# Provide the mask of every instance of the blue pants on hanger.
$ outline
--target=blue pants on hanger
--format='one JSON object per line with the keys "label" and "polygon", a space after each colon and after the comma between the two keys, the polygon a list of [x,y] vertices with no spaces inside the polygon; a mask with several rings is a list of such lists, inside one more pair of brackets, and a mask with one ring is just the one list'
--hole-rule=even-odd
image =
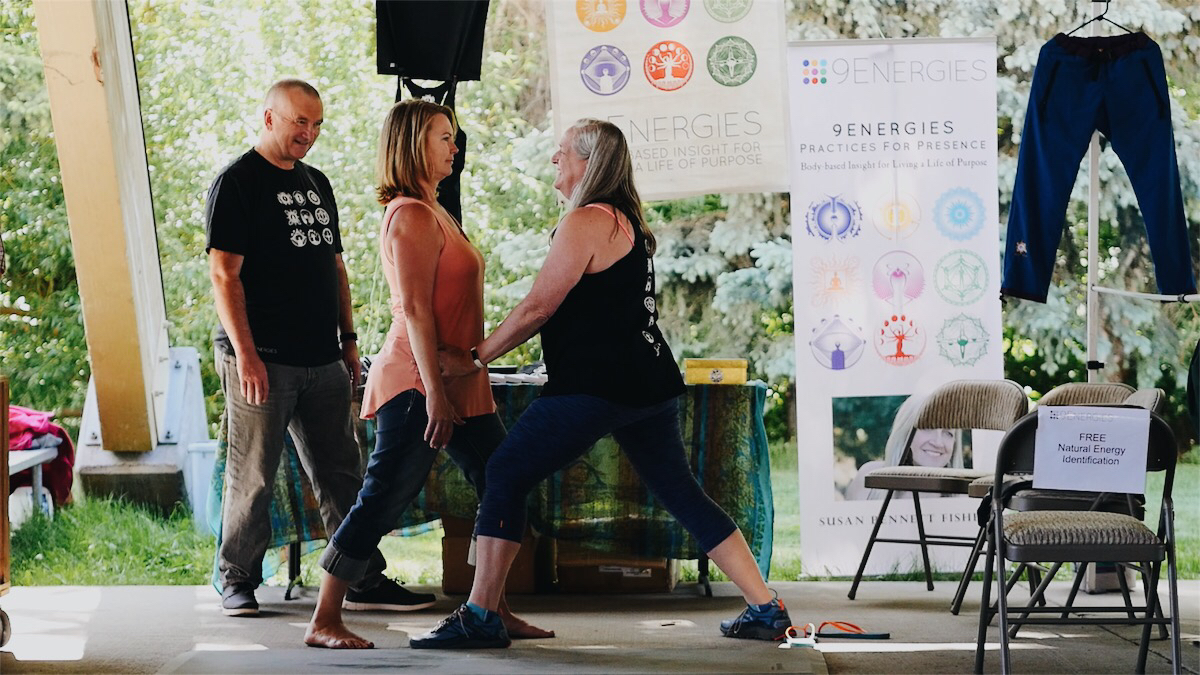
{"label": "blue pants on hanger", "polygon": [[1014,191],[1010,210],[1001,293],[1044,303],[1050,283],[1070,194],[1093,131],[1098,129],[1108,140],[1127,171],[1143,215],[1160,293],[1175,295],[1196,292],[1191,251],[1183,205],[1162,55],[1158,46],[1142,32],[1108,37],[1070,37],[1059,34],[1042,47],[1035,70],[1019,155]]}

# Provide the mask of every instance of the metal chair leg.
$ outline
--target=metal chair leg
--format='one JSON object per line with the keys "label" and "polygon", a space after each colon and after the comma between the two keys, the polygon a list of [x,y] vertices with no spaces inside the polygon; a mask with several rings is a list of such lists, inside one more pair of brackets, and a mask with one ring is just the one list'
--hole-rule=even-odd
{"label": "metal chair leg", "polygon": [[983,549],[986,538],[987,524],[979,528],[975,543],[961,578],[951,605],[951,611],[952,615],[958,615],[964,601],[966,592]]}
{"label": "metal chair leg", "polygon": [[916,523],[917,521],[918,534],[924,567],[927,589],[931,592],[934,588],[932,577],[931,567],[925,533],[923,525],[923,518],[920,506],[919,492],[912,492]]}
{"label": "metal chair leg", "polygon": [[[1072,587],[1064,606],[1069,607],[1073,606],[1080,586],[1089,563],[1085,562],[1079,566],[1076,572]],[[1064,611],[1060,618],[1067,619],[1070,613],[1069,611]]]}
{"label": "metal chair leg", "polygon": [[868,542],[850,590],[847,597],[852,600],[855,599],[857,589],[861,581],[865,568],[874,545],[888,507],[893,496],[895,490],[888,490],[873,528],[869,537]]}
{"label": "metal chair leg", "polygon": [[[1145,672],[1145,668],[1148,652],[1152,622],[1156,614],[1157,597],[1157,587],[1161,562],[1151,563],[1143,563],[1149,571],[1151,592],[1147,601],[1145,620],[1143,626],[1135,672],[1140,674]],[[1177,661],[1172,663],[1177,673],[1179,666]]]}
{"label": "metal chair leg", "polygon": [[1125,569],[1124,565],[1120,563],[1115,564],[1118,585],[1123,597],[1124,604],[1127,610],[1127,614],[1128,618],[1132,619],[1136,618],[1133,609],[1133,605],[1131,599],[1131,595],[1128,583],[1125,577]]}
{"label": "metal chair leg", "polygon": [[996,522],[995,529],[996,543],[993,547],[996,559],[997,589],[999,594],[997,600],[999,621],[1000,654],[1001,674],[1007,675],[1012,671],[1009,649],[1009,637],[1008,632],[1009,628],[1007,598],[1005,578],[1005,566],[1002,547],[1002,538],[1003,534],[1000,530],[1000,524]]}
{"label": "metal chair leg", "polygon": [[985,535],[990,550],[985,560],[985,567],[982,585],[982,591],[976,649],[974,672],[978,675],[983,673],[984,656],[987,634],[987,628],[991,621],[993,614],[991,603],[991,585],[995,560],[992,554],[994,547],[990,545],[992,541]]}
{"label": "metal chair leg", "polygon": [[1172,666],[1174,673],[1179,673],[1182,668],[1182,657],[1179,612],[1179,599],[1177,578],[1178,576],[1174,537],[1173,508],[1165,508],[1164,519],[1167,523],[1166,530],[1170,537],[1163,537],[1167,542],[1166,551],[1168,575],[1168,598],[1171,615],[1170,620]]}

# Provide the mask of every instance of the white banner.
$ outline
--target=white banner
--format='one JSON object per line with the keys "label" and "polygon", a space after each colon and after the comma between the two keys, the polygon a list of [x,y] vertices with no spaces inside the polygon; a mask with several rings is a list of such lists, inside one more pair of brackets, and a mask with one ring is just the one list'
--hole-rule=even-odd
{"label": "white banner", "polygon": [[787,129],[784,86],[785,27],[782,0],[546,0],[554,126],[559,133],[581,117],[608,119],[624,131],[633,155],[637,185],[642,198],[647,201],[713,193],[783,191],[787,190]]}
{"label": "white banner", "polygon": [[1145,494],[1150,410],[1076,406],[1048,406],[1038,408],[1038,426],[1035,438],[1034,488]]}
{"label": "white banner", "polygon": [[[907,396],[958,379],[1003,377],[999,263],[995,42],[990,39],[866,40],[793,43],[789,48],[796,364],[803,555],[806,574],[854,574],[883,496],[861,485],[867,471],[898,462],[904,443],[886,443],[894,416]],[[929,466],[993,466],[997,434],[948,432],[923,434],[911,444],[915,463]],[[926,497],[921,507],[928,532],[974,535],[976,499]],[[919,565],[919,547],[884,543],[874,549],[867,573],[882,573]],[[911,500],[893,499],[880,537],[913,537],[916,533]],[[967,549],[932,547],[933,564],[942,569],[960,569]]]}

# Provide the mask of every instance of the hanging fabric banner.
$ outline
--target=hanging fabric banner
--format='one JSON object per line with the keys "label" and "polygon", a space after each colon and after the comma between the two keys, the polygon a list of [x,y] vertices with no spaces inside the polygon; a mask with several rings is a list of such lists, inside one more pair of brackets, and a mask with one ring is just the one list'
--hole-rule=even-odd
{"label": "hanging fabric banner", "polygon": [[546,10],[550,47],[551,92],[555,130],[559,133],[581,117],[607,119],[622,129],[630,145],[640,197],[648,201],[712,193],[784,191],[788,188],[786,98],[784,86],[785,34],[783,0],[547,0]]}
{"label": "hanging fabric banner", "polygon": [[[909,396],[957,379],[1003,378],[999,269],[995,40],[988,38],[827,41],[789,45],[795,345],[803,560],[806,574],[854,574],[884,495],[862,485],[869,470],[898,463],[911,422],[889,443],[894,419],[901,424],[918,401],[900,408]],[[997,440],[992,434],[946,432],[922,434],[912,444],[913,461],[918,465],[991,468]],[[975,499],[926,496],[921,503],[926,530],[938,534],[975,534]],[[867,574],[919,566],[920,550],[915,546],[881,544],[873,550]],[[896,495],[879,536],[913,538],[916,534],[912,501]],[[967,549],[932,547],[933,563],[943,569],[961,568]]]}

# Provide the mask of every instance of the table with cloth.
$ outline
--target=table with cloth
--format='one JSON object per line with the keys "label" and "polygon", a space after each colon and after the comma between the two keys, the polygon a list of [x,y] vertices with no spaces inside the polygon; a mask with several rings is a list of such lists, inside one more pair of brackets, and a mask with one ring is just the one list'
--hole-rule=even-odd
{"label": "table with cloth", "polygon": [[[705,559],[695,540],[653,499],[611,437],[606,436],[577,460],[541,483],[528,498],[529,523],[541,534],[563,540],[572,540],[598,551],[650,557]],[[771,559],[774,514],[766,434],[762,419],[766,386],[757,382],[744,385],[689,385],[681,403],[681,427],[690,462],[703,488],[732,518],[743,533],[765,578]],[[272,538],[270,545],[277,554],[268,556],[263,577],[270,576],[279,563],[278,550],[295,543],[308,544],[309,550],[322,546],[325,534],[313,492],[289,436],[274,485],[274,497],[271,504]],[[474,493],[447,454],[440,453],[423,490],[396,525],[402,535],[425,532],[443,515],[474,520],[477,504]],[[533,384],[495,384],[492,390],[504,425],[511,429],[522,411],[539,395],[540,386]],[[218,540],[226,454],[226,435],[222,424],[208,505],[211,523],[216,523]],[[373,423],[358,425],[363,454],[374,448]]]}

